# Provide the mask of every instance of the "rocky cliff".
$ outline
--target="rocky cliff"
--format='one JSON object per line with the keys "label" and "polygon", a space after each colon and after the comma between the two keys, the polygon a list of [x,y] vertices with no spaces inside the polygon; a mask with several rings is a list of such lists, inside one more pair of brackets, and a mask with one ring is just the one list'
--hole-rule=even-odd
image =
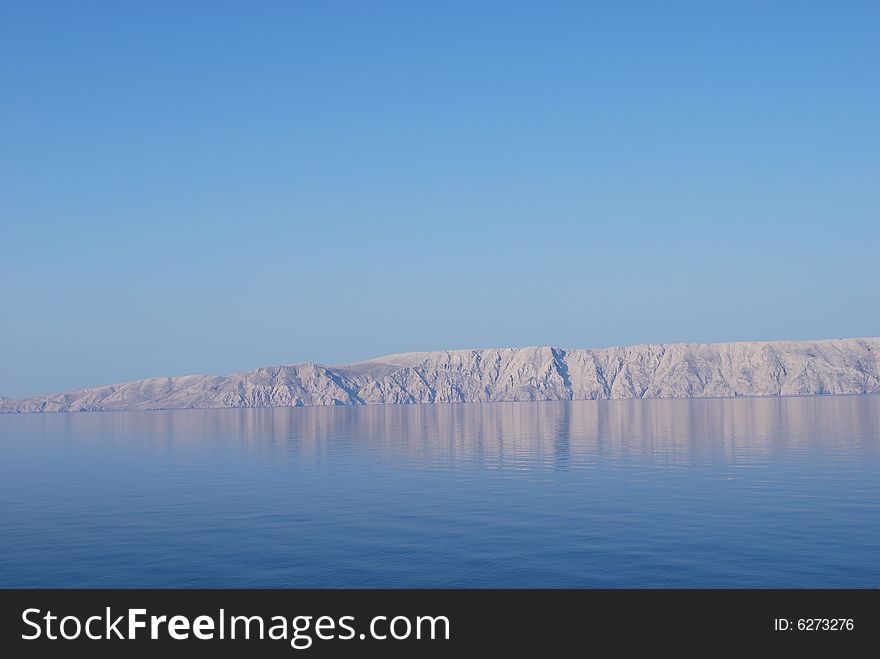
{"label": "rocky cliff", "polygon": [[129,383],[88,388],[22,400],[0,399],[0,412],[31,412],[382,404],[548,400],[762,396],[880,393],[880,337],[824,341],[703,344],[658,344],[598,349],[567,349],[548,347],[465,350],[398,354],[350,365],[330,366],[308,363],[267,367],[227,376],[191,376],[154,378]]}

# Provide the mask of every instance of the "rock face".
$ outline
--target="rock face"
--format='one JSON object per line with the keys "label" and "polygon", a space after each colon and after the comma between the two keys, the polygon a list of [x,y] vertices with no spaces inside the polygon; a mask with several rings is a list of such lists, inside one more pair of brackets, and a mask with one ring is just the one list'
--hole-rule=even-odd
{"label": "rock face", "polygon": [[129,383],[76,390],[22,400],[0,399],[0,412],[34,412],[384,404],[642,398],[672,398],[880,393],[880,338],[799,342],[643,345],[590,350],[544,347],[468,350],[398,354],[349,365],[327,366],[310,363],[269,367],[227,376],[190,376],[147,379]]}

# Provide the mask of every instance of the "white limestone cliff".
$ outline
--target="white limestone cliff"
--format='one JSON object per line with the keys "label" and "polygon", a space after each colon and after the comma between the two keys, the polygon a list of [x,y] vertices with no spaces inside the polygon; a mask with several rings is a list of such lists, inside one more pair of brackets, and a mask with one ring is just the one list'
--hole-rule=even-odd
{"label": "white limestone cliff", "polygon": [[880,393],[880,337],[796,342],[789,341],[711,344],[656,344],[598,349],[567,349],[544,347],[466,350],[397,354],[349,365],[327,366],[310,363],[267,367],[227,376],[196,375],[147,379],[129,383],[81,389],[21,400],[0,398],[0,412],[33,412],[340,405],[642,398],[678,398]]}

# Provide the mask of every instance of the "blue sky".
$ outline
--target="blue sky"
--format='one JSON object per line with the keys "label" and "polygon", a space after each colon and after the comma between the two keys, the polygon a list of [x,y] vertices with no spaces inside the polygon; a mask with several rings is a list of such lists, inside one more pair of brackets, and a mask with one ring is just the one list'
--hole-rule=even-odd
{"label": "blue sky", "polygon": [[0,274],[3,284],[0,330],[0,395],[19,396],[157,375],[228,372],[303,360],[336,363],[410,350],[546,344],[585,348],[645,342],[754,340],[880,334],[880,41],[880,3],[532,2],[27,2],[0,5]]}

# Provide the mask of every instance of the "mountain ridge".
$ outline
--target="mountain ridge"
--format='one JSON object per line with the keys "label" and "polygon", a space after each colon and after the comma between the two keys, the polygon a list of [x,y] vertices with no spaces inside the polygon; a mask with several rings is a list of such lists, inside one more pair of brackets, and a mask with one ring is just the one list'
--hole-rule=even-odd
{"label": "mountain ridge", "polygon": [[210,408],[439,403],[638,398],[689,398],[880,393],[880,338],[867,338],[756,342],[645,344],[594,349],[576,349],[542,346],[399,353],[351,364],[324,365],[313,362],[268,366],[229,375],[191,375],[149,378],[130,382],[77,389],[19,400],[0,397],[0,413]]}

